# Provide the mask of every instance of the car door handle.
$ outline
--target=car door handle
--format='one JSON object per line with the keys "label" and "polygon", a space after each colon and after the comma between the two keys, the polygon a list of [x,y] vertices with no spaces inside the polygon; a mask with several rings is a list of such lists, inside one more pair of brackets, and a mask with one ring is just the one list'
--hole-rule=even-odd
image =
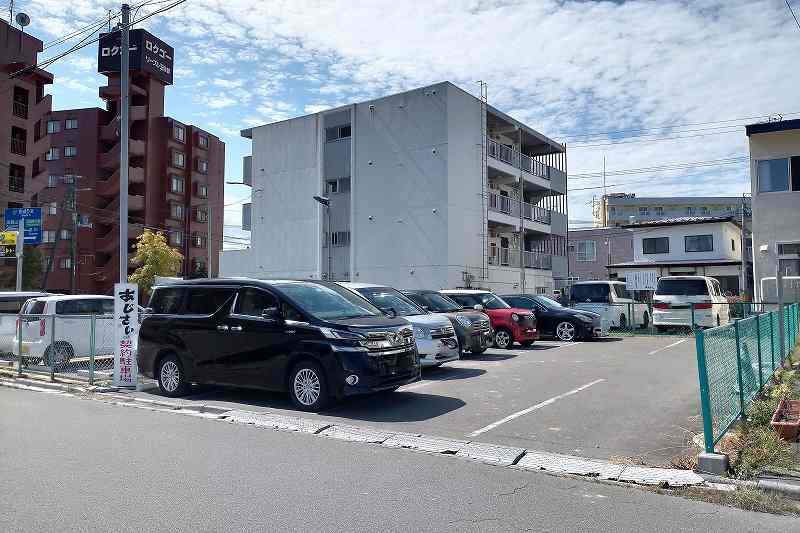
{"label": "car door handle", "polygon": [[222,331],[226,331],[230,328],[226,325],[218,325],[217,328],[217,330]]}
{"label": "car door handle", "polygon": [[230,329],[230,331],[241,331],[243,330],[242,326],[231,326]]}

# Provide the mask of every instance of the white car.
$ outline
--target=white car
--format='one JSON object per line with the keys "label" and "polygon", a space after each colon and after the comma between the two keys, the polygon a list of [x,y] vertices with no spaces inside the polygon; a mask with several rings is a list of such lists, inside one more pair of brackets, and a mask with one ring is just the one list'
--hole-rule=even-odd
{"label": "white car", "polygon": [[0,292],[0,355],[5,354],[9,354],[13,352],[13,341],[16,334],[18,314],[27,300],[34,297],[47,296],[47,293],[35,292]]}
{"label": "white car", "polygon": [[653,302],[653,324],[661,331],[677,326],[691,326],[694,317],[694,325],[702,327],[714,327],[728,324],[730,320],[729,304],[723,294],[718,280],[710,277],[700,276],[666,276],[659,279]]}
{"label": "white car", "polygon": [[404,318],[412,324],[421,366],[426,367],[439,366],[446,362],[459,359],[459,342],[454,328],[447,315],[427,312],[397,290],[386,286],[361,283],[340,282],[339,284],[361,296],[380,309],[385,312],[392,310],[396,316]]}
{"label": "white car", "polygon": [[[68,364],[74,357],[89,357],[91,350],[91,314],[96,315],[95,330],[95,355],[113,355],[114,336],[113,327],[114,301],[113,296],[91,295],[68,295],[66,296],[48,296],[29,299],[20,312],[19,318],[22,326],[22,341],[21,346],[22,356],[30,365],[40,361],[45,365],[58,366]],[[19,355],[19,337],[15,335],[12,348],[15,355]]]}
{"label": "white car", "polygon": [[627,328],[636,326],[647,328],[651,322],[650,312],[646,303],[636,301],[633,296],[626,288],[625,283],[618,281],[585,281],[576,283],[570,288],[570,299],[571,307],[600,314],[603,319],[607,320],[611,327]]}

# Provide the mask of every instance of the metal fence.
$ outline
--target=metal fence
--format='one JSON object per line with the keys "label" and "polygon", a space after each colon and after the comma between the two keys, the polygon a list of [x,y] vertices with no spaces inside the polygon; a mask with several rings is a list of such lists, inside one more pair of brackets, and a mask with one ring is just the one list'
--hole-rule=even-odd
{"label": "metal fence", "polygon": [[0,360],[15,362],[20,372],[33,372],[48,373],[53,377],[57,374],[62,376],[87,380],[92,383],[96,380],[109,379],[113,370],[114,348],[113,315],[26,315],[14,319],[13,327],[8,327],[8,316],[3,316],[6,326],[0,332]]}
{"label": "metal fence", "polygon": [[[800,304],[785,305],[782,311],[759,312],[754,306],[752,316],[736,320],[733,324],[696,332],[696,345],[705,445],[706,451],[713,452],[715,445],[738,419],[744,418],[746,410],[791,352],[798,340],[798,333]],[[782,350],[780,340],[780,313],[783,313],[784,343]]]}

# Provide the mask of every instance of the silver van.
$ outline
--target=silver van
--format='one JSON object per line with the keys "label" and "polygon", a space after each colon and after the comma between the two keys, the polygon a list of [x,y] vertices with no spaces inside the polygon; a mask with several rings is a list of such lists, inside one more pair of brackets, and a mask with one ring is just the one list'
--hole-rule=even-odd
{"label": "silver van", "polygon": [[37,297],[48,296],[48,293],[36,292],[0,292],[0,355],[7,355],[13,352],[13,343],[17,328],[17,321],[19,313],[25,303],[28,299]]}

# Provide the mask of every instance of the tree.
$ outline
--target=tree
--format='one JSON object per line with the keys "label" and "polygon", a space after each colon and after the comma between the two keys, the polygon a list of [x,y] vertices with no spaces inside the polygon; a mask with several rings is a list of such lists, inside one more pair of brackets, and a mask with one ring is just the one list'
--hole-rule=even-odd
{"label": "tree", "polygon": [[138,285],[141,292],[145,295],[149,295],[156,276],[162,276],[166,277],[175,276],[180,270],[183,259],[183,255],[177,250],[169,246],[165,237],[162,232],[154,232],[147,229],[138,237],[135,247],[135,255],[130,261],[132,266],[136,266],[136,271],[129,276],[129,281]]}
{"label": "tree", "polygon": [[24,247],[23,254],[22,286],[23,290],[39,290],[41,281],[42,269],[42,254],[38,247],[29,245]]}

